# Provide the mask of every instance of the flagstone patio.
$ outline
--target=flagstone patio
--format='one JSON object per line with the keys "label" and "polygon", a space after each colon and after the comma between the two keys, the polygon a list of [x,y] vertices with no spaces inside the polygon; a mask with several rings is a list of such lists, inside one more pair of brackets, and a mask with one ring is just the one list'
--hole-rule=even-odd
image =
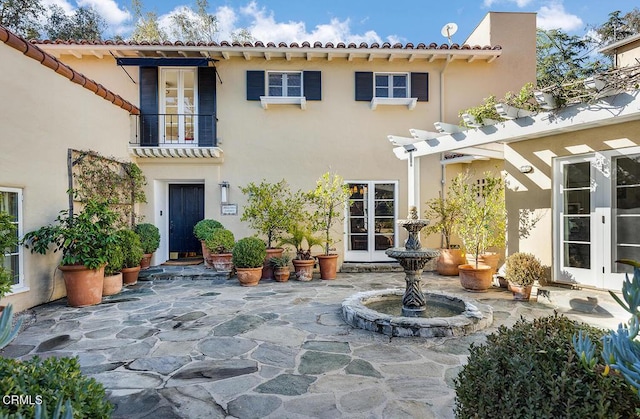
{"label": "flagstone patio", "polygon": [[[480,343],[500,325],[511,325],[522,316],[529,319],[558,312],[593,325],[610,328],[627,319],[625,313],[606,292],[549,287],[549,298],[541,297],[539,302],[515,302],[506,290],[495,288],[484,294],[470,294],[461,288],[457,278],[446,278],[430,273],[423,274],[424,288],[461,294],[491,305],[494,311],[494,323],[488,330],[458,338],[394,338],[350,327],[342,320],[341,303],[346,297],[361,291],[404,287],[404,273],[340,273],[337,280],[281,283],[267,280],[252,288],[241,287],[235,278],[228,279],[200,266],[152,267],[136,285],[125,289],[119,295],[107,298],[97,307],[71,308],[62,300],[34,308],[24,315],[28,324],[1,356],[19,358],[59,356],[78,356],[84,373],[103,383],[109,398],[115,405],[114,418],[226,418],[334,418],[339,417],[452,418],[455,394],[452,381],[466,360],[470,342]],[[591,305],[587,297],[597,298],[597,305]]]}

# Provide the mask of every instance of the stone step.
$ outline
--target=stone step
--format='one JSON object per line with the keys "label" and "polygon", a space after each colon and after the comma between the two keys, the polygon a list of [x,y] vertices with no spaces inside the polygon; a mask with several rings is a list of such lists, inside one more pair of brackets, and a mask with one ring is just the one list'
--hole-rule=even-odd
{"label": "stone step", "polygon": [[396,262],[344,262],[341,267],[340,271],[344,273],[351,273],[374,272],[403,272],[402,267]]}

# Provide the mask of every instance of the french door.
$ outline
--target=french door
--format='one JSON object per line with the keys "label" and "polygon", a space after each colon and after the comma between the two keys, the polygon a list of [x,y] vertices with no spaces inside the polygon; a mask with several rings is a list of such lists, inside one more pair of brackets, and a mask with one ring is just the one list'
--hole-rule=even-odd
{"label": "french door", "polygon": [[395,245],[397,233],[397,181],[354,181],[347,183],[351,193],[346,215],[345,230],[346,237],[345,244],[345,260],[361,262],[388,261],[392,260],[385,254],[385,250]]}
{"label": "french door", "polygon": [[163,68],[160,73],[161,83],[160,95],[161,99],[160,131],[164,137],[164,144],[197,144],[196,135],[197,131],[196,88],[196,68]]}
{"label": "french door", "polygon": [[607,289],[619,290],[624,279],[624,273],[633,271],[630,267],[614,262],[620,259],[640,260],[640,148],[636,147],[628,149],[608,151],[556,160],[555,177],[555,221],[554,225],[556,249],[555,277],[557,281],[573,283]]}

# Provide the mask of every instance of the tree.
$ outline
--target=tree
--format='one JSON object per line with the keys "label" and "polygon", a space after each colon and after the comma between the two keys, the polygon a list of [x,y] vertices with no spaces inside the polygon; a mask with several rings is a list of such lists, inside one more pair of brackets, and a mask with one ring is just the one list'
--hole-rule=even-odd
{"label": "tree", "polygon": [[102,33],[107,26],[105,20],[99,15],[95,9],[82,6],[76,9],[72,15],[68,17],[60,6],[54,5],[49,7],[50,17],[45,25],[44,29],[50,39],[69,39],[100,40],[102,37]]}
{"label": "tree", "polygon": [[538,88],[568,83],[591,76],[596,72],[604,69],[603,65],[598,61],[591,58],[590,54],[594,46],[593,40],[589,38],[582,38],[578,36],[571,36],[558,29],[546,30],[538,29],[537,34],[537,46],[536,50],[537,68],[537,84]]}
{"label": "tree", "polygon": [[640,9],[634,8],[633,10],[620,17],[621,11],[610,12],[608,21],[601,25],[592,27],[600,39],[600,45],[607,45],[626,38],[635,34],[640,33]]}
{"label": "tree", "polygon": [[149,42],[162,42],[167,41],[168,37],[165,31],[161,29],[158,20],[157,14],[151,11],[149,12],[143,13],[141,0],[132,0],[132,6],[136,23],[134,30],[131,36],[131,40],[138,42],[146,41]]}
{"label": "tree", "polygon": [[196,42],[201,41],[210,42],[214,41],[218,30],[218,21],[216,16],[207,12],[208,6],[208,0],[197,0],[197,10],[193,10],[192,8],[185,6],[178,12],[171,17],[172,24],[171,33],[175,39],[187,42]]}
{"label": "tree", "polygon": [[44,10],[39,0],[0,0],[0,24],[17,34],[23,37],[30,38],[38,38],[40,26],[38,19],[42,14]]}
{"label": "tree", "polygon": [[238,30],[231,33],[231,40],[234,42],[240,42],[242,45],[246,42],[254,42],[256,38],[254,38],[249,30],[245,28],[242,28]]}

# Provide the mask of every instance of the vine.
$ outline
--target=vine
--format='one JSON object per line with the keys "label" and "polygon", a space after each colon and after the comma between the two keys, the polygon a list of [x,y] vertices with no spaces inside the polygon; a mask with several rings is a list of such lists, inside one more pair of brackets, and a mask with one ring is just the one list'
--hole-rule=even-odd
{"label": "vine", "polygon": [[85,203],[94,200],[107,203],[119,217],[118,223],[122,226],[133,227],[137,222],[139,217],[136,213],[135,203],[146,203],[146,197],[143,189],[146,184],[146,179],[140,168],[133,162],[123,162],[111,157],[105,157],[93,151],[71,150],[70,171],[72,175],[72,184],[69,192],[75,202]]}

